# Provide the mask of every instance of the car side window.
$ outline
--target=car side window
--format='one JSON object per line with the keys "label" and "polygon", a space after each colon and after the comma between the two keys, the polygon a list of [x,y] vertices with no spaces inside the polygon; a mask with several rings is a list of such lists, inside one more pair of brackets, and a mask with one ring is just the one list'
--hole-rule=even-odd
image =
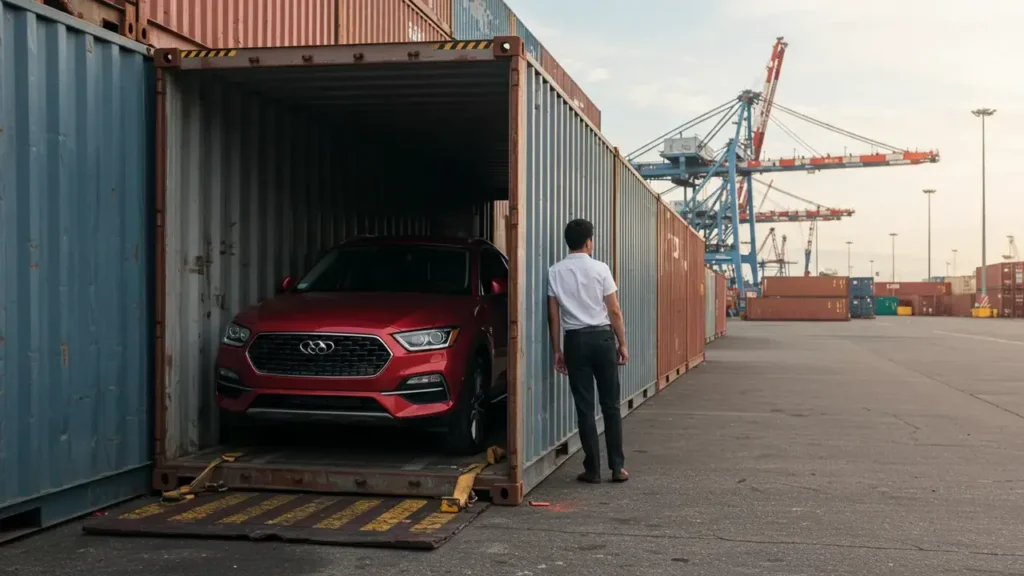
{"label": "car side window", "polygon": [[502,255],[497,251],[493,249],[485,249],[481,251],[480,270],[480,277],[482,286],[482,294],[488,295],[491,294],[491,282],[496,279],[504,278],[508,278],[508,267]]}

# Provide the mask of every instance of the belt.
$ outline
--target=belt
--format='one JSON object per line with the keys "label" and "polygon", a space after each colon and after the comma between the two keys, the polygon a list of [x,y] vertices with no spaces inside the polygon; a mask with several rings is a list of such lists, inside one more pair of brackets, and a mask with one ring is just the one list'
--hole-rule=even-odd
{"label": "belt", "polygon": [[581,328],[569,330],[564,331],[566,334],[585,333],[596,332],[609,331],[611,330],[610,325],[603,325],[601,326],[589,326]]}

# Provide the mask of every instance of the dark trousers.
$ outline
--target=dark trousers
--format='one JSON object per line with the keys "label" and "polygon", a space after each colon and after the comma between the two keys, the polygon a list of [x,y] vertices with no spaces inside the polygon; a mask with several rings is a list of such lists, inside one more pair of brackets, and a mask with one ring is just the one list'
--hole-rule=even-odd
{"label": "dark trousers", "polygon": [[578,418],[580,438],[585,455],[584,468],[587,473],[598,475],[600,470],[600,449],[595,410],[595,383],[604,423],[609,467],[613,472],[623,468],[624,461],[620,401],[620,388],[616,339],[613,332],[607,327],[566,331],[564,341],[564,355],[570,387],[573,396]]}

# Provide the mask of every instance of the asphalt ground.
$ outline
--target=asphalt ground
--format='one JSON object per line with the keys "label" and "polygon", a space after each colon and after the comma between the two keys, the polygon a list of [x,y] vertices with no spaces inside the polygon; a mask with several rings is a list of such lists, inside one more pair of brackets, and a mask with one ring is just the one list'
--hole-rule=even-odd
{"label": "asphalt ground", "polygon": [[550,506],[493,507],[441,549],[431,552],[380,550],[289,544],[88,536],[73,522],[0,549],[0,574],[37,575],[73,574],[102,575],[288,574],[293,576],[331,574],[636,575],[659,574],[898,574],[906,576],[948,574],[1024,574],[1024,321],[896,317],[843,323],[728,323],[729,336],[710,345],[706,362],[626,419],[627,466],[634,477],[628,484],[591,486],[574,483],[581,457],[577,456],[529,496]]}

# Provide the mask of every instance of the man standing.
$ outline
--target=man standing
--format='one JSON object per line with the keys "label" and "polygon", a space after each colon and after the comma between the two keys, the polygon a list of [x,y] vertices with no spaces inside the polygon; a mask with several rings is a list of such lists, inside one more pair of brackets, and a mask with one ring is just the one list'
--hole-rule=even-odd
{"label": "man standing", "polygon": [[[584,472],[577,477],[580,482],[600,483],[600,448],[596,422],[594,394],[595,382],[605,428],[609,467],[614,482],[626,482],[629,478],[624,463],[618,367],[628,361],[623,315],[618,302],[616,284],[608,266],[592,258],[594,229],[593,224],[585,219],[576,219],[566,225],[563,236],[571,254],[549,268],[548,297],[549,327],[557,371],[567,374],[577,413],[584,457]],[[562,329],[564,329],[564,353],[562,343]]]}

